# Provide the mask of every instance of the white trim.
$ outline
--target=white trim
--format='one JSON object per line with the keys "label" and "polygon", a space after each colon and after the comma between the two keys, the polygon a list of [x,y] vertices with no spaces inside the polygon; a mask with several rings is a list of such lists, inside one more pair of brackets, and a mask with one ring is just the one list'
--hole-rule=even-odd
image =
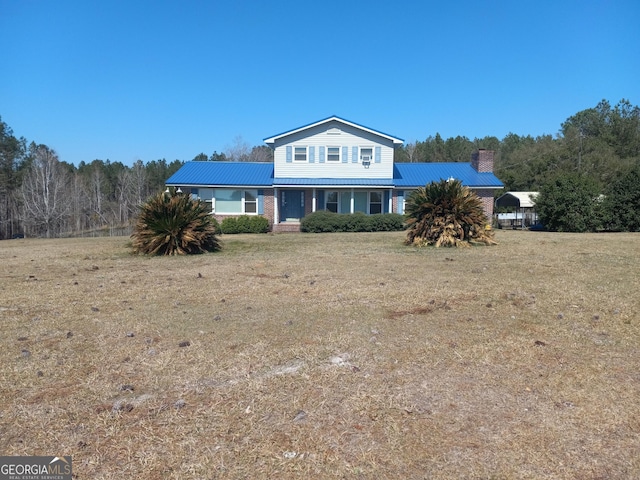
{"label": "white trim", "polygon": [[279,190],[278,188],[274,188],[274,194],[273,198],[274,206],[273,217],[273,221],[274,225],[279,223]]}
{"label": "white trim", "polygon": [[327,123],[334,121],[347,125],[392,141],[394,146],[395,147],[403,144],[404,140],[357,124],[343,119],[336,116],[330,116],[332,117],[301,127],[270,137],[264,139],[264,142],[268,144],[273,144],[277,140],[296,133]]}
{"label": "white trim", "polygon": [[[333,146],[326,146],[325,158],[325,162],[330,163],[341,163],[342,161],[342,147],[340,146],[335,146],[331,145]],[[336,160],[330,160],[329,158],[330,156],[329,149],[338,149],[338,159]]]}
{"label": "white trim", "polygon": [[[293,163],[308,163],[309,159],[309,150],[308,146],[304,145],[305,146],[299,145],[293,145],[292,159]],[[297,153],[295,152],[299,149],[304,149],[305,151],[305,158],[304,160],[300,160],[296,159]]]}
{"label": "white trim", "polygon": [[[213,188],[213,196],[211,201],[212,209],[213,214],[222,216],[227,215],[259,215],[258,210],[259,210],[258,189],[229,188]],[[217,190],[236,191],[241,191],[242,193],[241,200],[240,198],[241,211],[233,212],[220,212],[216,211],[217,201]],[[246,212],[246,203],[255,204],[255,212]],[[247,202],[246,199],[246,194],[248,190],[255,198],[255,201]]]}
{"label": "white trim", "polygon": [[369,165],[374,162],[375,148],[375,146],[363,145],[365,146],[359,146],[358,149],[358,163],[362,163],[364,162],[362,150],[364,149],[371,150],[371,155],[368,156],[368,159]]}
{"label": "white trim", "polygon": [[[367,193],[367,214],[371,214],[371,204],[372,206],[371,195],[373,193],[378,193],[380,196],[380,200],[379,204],[380,206],[380,210],[379,214],[384,212],[384,191],[380,190],[369,190]],[[378,204],[378,202],[375,203]]]}

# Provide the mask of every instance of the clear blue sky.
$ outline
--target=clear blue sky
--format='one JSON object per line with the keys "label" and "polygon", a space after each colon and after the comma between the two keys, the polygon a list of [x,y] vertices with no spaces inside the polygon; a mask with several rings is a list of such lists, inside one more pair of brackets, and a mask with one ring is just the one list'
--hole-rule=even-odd
{"label": "clear blue sky", "polygon": [[189,160],[199,153],[223,152],[240,135],[250,145],[261,145],[263,138],[333,115],[412,141],[440,133],[445,138],[459,135],[469,137],[556,134],[564,119],[607,98],[613,105],[623,98],[640,105],[640,0],[380,1],[375,0],[273,1],[0,0],[0,117],[20,136],[50,146],[67,162],[110,160],[130,164],[136,160]]}

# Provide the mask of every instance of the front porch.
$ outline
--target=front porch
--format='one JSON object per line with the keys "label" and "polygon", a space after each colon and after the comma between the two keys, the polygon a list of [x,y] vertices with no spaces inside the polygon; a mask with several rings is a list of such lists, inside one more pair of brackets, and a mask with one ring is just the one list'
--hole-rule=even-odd
{"label": "front porch", "polygon": [[273,215],[272,232],[300,232],[300,222],[306,215],[321,210],[327,210],[339,213],[347,213],[362,212],[368,214],[392,212],[396,210],[396,200],[393,190],[389,188],[372,188],[335,187],[313,188],[304,186],[296,188],[288,188],[280,187],[274,188],[273,203]]}

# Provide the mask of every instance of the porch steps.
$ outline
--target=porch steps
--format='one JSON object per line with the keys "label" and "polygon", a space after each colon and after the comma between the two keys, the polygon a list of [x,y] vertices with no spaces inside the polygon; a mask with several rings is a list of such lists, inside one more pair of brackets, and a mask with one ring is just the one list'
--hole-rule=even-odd
{"label": "porch steps", "polygon": [[274,224],[272,227],[272,231],[275,233],[300,233],[300,222],[284,222],[282,223]]}

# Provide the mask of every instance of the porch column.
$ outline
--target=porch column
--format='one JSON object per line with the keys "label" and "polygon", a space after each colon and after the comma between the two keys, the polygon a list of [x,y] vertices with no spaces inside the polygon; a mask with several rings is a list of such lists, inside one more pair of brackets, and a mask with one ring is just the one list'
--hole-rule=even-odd
{"label": "porch column", "polygon": [[312,212],[316,212],[316,205],[317,201],[316,192],[316,188],[313,188],[312,193]]}
{"label": "porch column", "polygon": [[353,214],[354,212],[355,204],[354,193],[354,189],[352,188],[350,192],[351,196],[350,201],[350,213]]}
{"label": "porch column", "polygon": [[393,189],[389,189],[389,195],[388,206],[388,210],[386,210],[390,213],[394,213],[393,210]]}
{"label": "porch column", "polygon": [[274,209],[273,220],[274,224],[278,224],[279,222],[279,189],[275,188],[274,189]]}

